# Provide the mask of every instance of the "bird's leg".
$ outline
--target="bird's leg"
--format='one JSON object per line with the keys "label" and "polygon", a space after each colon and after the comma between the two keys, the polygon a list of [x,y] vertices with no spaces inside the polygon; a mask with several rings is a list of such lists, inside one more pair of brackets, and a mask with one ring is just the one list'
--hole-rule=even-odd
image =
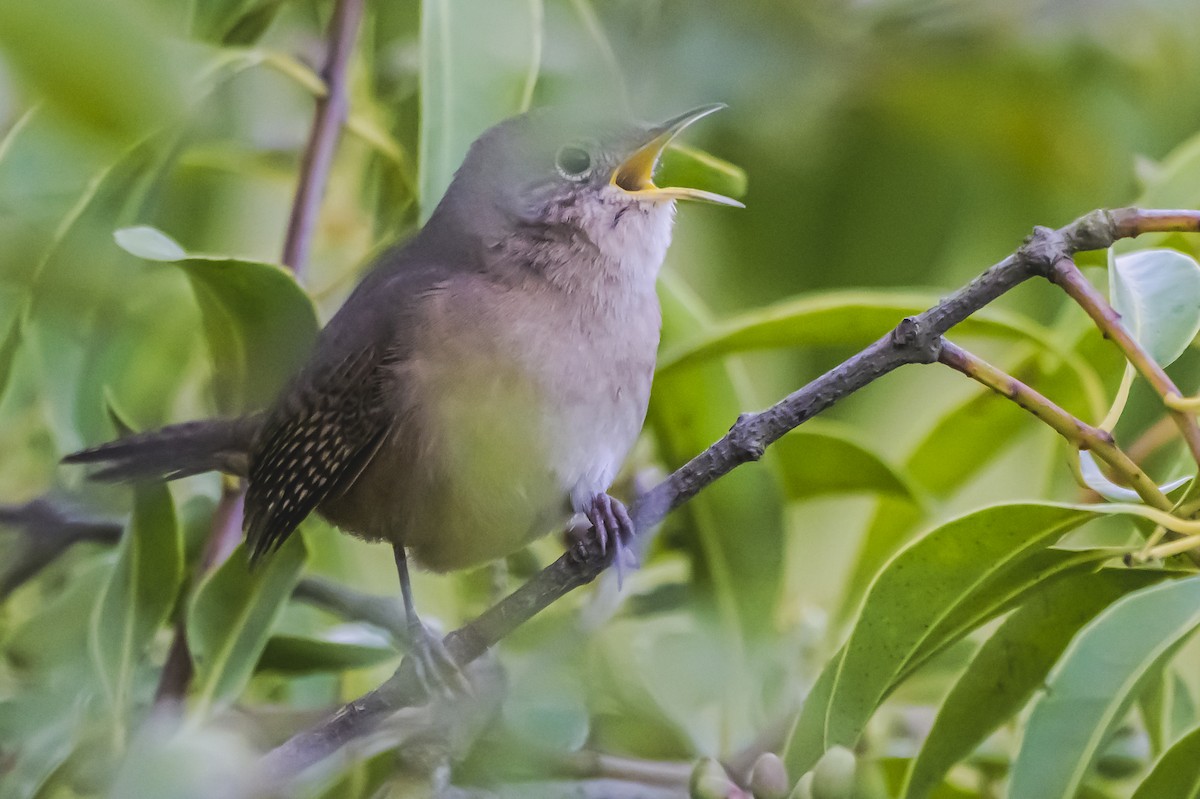
{"label": "bird's leg", "polygon": [[604,564],[611,558],[616,568],[619,587],[623,581],[624,566],[635,568],[639,565],[637,557],[631,547],[635,533],[634,525],[624,504],[604,492],[594,496],[584,512],[592,526],[582,533],[572,550],[572,554],[579,563],[594,557],[591,553],[597,550]]}
{"label": "bird's leg", "polygon": [[408,628],[410,651],[418,679],[429,696],[433,696],[435,689],[452,696],[455,692],[470,694],[470,685],[440,638],[429,630],[420,620],[415,610],[406,553],[403,546],[396,543],[393,547]]}

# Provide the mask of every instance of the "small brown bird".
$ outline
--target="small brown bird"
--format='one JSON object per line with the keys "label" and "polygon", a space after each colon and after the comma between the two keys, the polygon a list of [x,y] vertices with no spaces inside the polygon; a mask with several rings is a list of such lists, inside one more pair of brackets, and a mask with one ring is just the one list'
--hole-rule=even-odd
{"label": "small brown bird", "polygon": [[252,558],[272,552],[315,510],[345,532],[393,546],[419,670],[425,678],[453,678],[453,665],[439,640],[420,623],[412,602],[406,554],[436,572],[464,568],[510,554],[535,537],[563,527],[575,513],[586,513],[601,549],[620,559],[633,528],[622,504],[605,494],[641,429],[647,408],[660,330],[656,277],[670,241],[677,198],[740,205],[729,198],[692,188],[655,186],[652,176],[664,147],[686,126],[723,106],[710,104],[653,127],[587,124],[561,111],[536,111],[505,121],[478,138],[429,221],[413,239],[384,253],[322,332],[307,363],[267,411],[234,419],[209,419],[135,435],[67,456],[68,463],[102,463],[96,479],[171,479],[213,470],[248,478],[244,527]]}

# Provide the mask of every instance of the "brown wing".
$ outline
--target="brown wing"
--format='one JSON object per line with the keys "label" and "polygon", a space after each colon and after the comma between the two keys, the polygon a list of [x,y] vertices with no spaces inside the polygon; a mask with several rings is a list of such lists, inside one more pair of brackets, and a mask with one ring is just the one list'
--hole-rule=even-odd
{"label": "brown wing", "polygon": [[390,418],[380,393],[387,358],[378,348],[367,348],[313,374],[302,375],[268,417],[251,459],[244,526],[253,561],[276,549],[322,501],[345,490],[375,454],[387,430]]}

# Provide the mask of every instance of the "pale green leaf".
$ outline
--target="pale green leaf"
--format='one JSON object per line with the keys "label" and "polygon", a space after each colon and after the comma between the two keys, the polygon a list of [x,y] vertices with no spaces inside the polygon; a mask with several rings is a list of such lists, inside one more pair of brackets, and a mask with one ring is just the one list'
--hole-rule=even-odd
{"label": "pale green leaf", "polygon": [[291,272],[275,264],[187,253],[169,236],[151,227],[141,226],[117,231],[116,240],[121,247],[142,258],[172,263],[186,272],[202,313],[208,345],[214,364],[214,381],[218,407],[222,413],[237,413],[264,408],[302,364],[311,349],[319,327],[314,306]]}
{"label": "pale green leaf", "polygon": [[1200,265],[1191,257],[1173,249],[1152,249],[1134,252],[1112,258],[1110,270],[1112,304],[1121,316],[1121,323],[1158,364],[1165,367],[1179,357],[1200,331]]}
{"label": "pale green leaf", "polygon": [[810,689],[789,733],[782,755],[789,774],[796,775],[805,773],[813,767],[827,748],[825,742],[825,722],[838,673],[845,655],[844,645],[828,661]]}
{"label": "pale green leaf", "polygon": [[265,647],[273,627],[291,594],[306,559],[306,550],[301,535],[291,535],[281,548],[252,571],[244,545],[239,545],[223,564],[207,576],[197,590],[187,614],[188,639],[196,668],[193,687],[199,714],[203,715],[236,700],[249,681]]}
{"label": "pale green leaf", "polygon": [[0,2],[0,43],[7,61],[41,100],[81,129],[125,144],[157,127],[171,122],[182,116],[184,93],[166,38],[147,24],[148,16],[134,14],[125,4],[87,0],[38,0],[34,2]]}
{"label": "pale green leaf", "polygon": [[850,637],[833,692],[826,721],[826,744],[853,746],[866,723],[911,658],[919,651],[935,626],[1002,569],[1049,544],[1094,515],[1085,510],[1049,504],[1011,504],[985,508],[940,526],[898,554],[874,580]]}
{"label": "pale green leaf", "polygon": [[491,126],[523,110],[540,65],[541,0],[421,0],[420,94],[421,105],[419,145],[421,221],[428,219],[474,139]]}
{"label": "pale green leaf", "polygon": [[[1115,502],[1142,502],[1141,498],[1136,491],[1113,482],[1103,473],[1092,452],[1081,450],[1077,452],[1081,479],[1085,487],[1089,488],[1101,496]],[[1179,488],[1194,478],[1190,476],[1184,476],[1171,481],[1159,487],[1163,493],[1168,493]]]}
{"label": "pale green leaf", "polygon": [[908,775],[905,796],[914,799],[925,795],[940,783],[952,765],[966,757],[996,729],[1015,715],[1036,691],[1075,633],[1098,613],[1121,596],[1164,578],[1160,572],[1114,570],[1072,575],[1028,596],[977,652],[944,701],[934,725]]}
{"label": "pale green leaf", "polygon": [[267,671],[285,674],[301,674],[325,672],[335,672],[371,666],[398,657],[399,653],[394,647],[377,642],[371,643],[368,636],[358,636],[353,640],[285,635],[273,635],[268,640],[260,656],[255,671]]}
{"label": "pale green leaf", "polygon": [[1124,716],[1149,671],[1172,654],[1200,623],[1200,577],[1192,577],[1154,586],[1127,596],[1099,615],[1076,636],[1047,679],[1044,691],[1035,699],[1012,770],[1008,796],[1022,799],[1057,799],[1075,794],[1112,727]]}
{"label": "pale green leaf", "polygon": [[186,251],[174,240],[156,228],[144,225],[118,229],[114,233],[114,239],[119,246],[131,254],[147,260],[170,262],[179,261],[187,257]]}
{"label": "pale green leaf", "polygon": [[97,670],[110,702],[118,716],[127,710],[133,689],[134,674],[146,649],[174,607],[183,578],[183,541],[171,498],[165,485],[150,483],[135,488],[133,514],[119,546],[117,560],[108,582],[96,603],[91,623],[90,644]]}
{"label": "pale green leaf", "polygon": [[772,445],[788,499],[795,501],[823,494],[865,492],[886,494],[914,500],[913,489],[904,475],[874,452],[834,425],[810,423],[786,434]]}
{"label": "pale green leaf", "polygon": [[1198,718],[1196,704],[1188,684],[1181,674],[1178,664],[1167,664],[1151,676],[1146,688],[1139,697],[1138,706],[1149,740],[1152,752],[1160,754],[1185,731],[1193,726]]}
{"label": "pale green leaf", "polygon": [[1197,799],[1200,795],[1200,727],[1195,727],[1173,744],[1153,765],[1134,793],[1131,799]]}

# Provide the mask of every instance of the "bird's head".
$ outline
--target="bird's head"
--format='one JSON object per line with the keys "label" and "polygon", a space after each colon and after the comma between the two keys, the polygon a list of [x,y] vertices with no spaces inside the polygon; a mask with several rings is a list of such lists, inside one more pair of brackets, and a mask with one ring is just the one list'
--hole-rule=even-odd
{"label": "bird's head", "polygon": [[470,224],[490,247],[523,232],[543,240],[575,239],[613,257],[660,260],[669,240],[675,200],[692,200],[741,207],[739,201],[697,188],[657,185],[653,177],[663,151],[687,126],[725,106],[718,104],[703,106],[656,125],[640,125],[583,117],[564,109],[541,109],[507,120],[488,130],[473,144],[435,217],[450,214],[462,224]]}

